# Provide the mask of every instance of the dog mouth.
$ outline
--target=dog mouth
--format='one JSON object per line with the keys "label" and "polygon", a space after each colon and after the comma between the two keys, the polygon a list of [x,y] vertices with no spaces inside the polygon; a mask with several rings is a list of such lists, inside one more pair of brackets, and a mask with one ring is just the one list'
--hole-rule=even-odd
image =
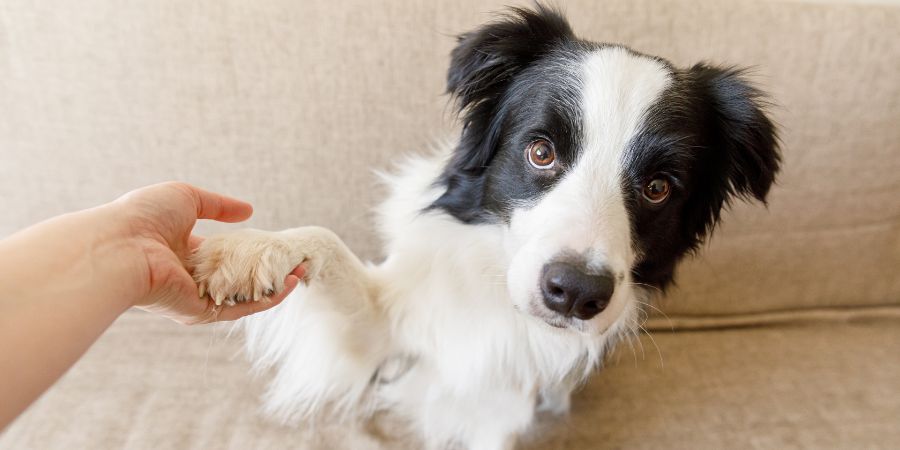
{"label": "dog mouth", "polygon": [[530,316],[554,328],[565,330],[571,329],[579,331],[583,330],[584,325],[582,320],[572,317],[566,317],[556,314],[549,313],[540,309],[539,307],[532,305],[527,312]]}
{"label": "dog mouth", "polygon": [[557,318],[541,318],[544,322],[552,327],[561,329],[565,329],[570,328],[571,324],[571,319]]}

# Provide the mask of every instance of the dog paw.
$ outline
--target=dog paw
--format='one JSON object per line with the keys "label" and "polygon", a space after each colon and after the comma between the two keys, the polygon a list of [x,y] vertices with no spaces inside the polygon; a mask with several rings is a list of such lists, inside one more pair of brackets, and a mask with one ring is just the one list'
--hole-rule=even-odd
{"label": "dog paw", "polygon": [[293,261],[289,247],[273,233],[256,230],[242,230],[207,238],[196,250],[191,257],[189,263],[193,269],[193,276],[198,285],[199,294],[202,298],[207,295],[218,305],[260,300],[283,290],[285,278],[300,261]]}

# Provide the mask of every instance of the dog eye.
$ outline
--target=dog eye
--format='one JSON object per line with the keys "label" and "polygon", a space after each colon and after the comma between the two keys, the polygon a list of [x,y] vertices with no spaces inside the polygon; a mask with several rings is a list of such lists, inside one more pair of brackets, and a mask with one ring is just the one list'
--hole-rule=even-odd
{"label": "dog eye", "polygon": [[526,155],[531,165],[538,169],[549,169],[555,165],[556,156],[554,148],[550,142],[542,139],[533,142],[526,148]]}
{"label": "dog eye", "polygon": [[654,178],[645,185],[643,189],[643,197],[649,202],[653,204],[660,204],[669,198],[670,191],[670,183],[668,179],[662,178]]}

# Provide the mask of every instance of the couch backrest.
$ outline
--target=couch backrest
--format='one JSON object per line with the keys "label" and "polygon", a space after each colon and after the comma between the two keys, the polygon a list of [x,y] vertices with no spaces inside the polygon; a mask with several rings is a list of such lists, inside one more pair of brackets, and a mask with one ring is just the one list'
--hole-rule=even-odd
{"label": "couch backrest", "polygon": [[[403,153],[420,151],[452,129],[447,99],[443,96],[445,72],[454,35],[492,18],[506,1],[393,1],[376,4],[361,0],[160,1],[126,2],[99,0],[40,2],[10,0],[0,3],[0,189],[4,209],[0,222],[0,236],[49,216],[106,201],[129,189],[162,180],[179,179],[248,199],[257,207],[251,226],[274,229],[314,223],[331,227],[364,257],[380,257],[368,210],[381,198],[371,169],[385,169]],[[684,66],[701,60],[754,66],[758,83],[779,103],[772,111],[783,130],[785,169],[767,208],[737,204],[700,258],[686,262],[679,274],[679,285],[663,304],[670,314],[715,315],[825,306],[873,305],[900,302],[900,36],[900,9],[896,5],[741,1],[581,0],[561,3],[578,34],[595,40],[620,42]],[[205,232],[224,229],[204,224]]]}

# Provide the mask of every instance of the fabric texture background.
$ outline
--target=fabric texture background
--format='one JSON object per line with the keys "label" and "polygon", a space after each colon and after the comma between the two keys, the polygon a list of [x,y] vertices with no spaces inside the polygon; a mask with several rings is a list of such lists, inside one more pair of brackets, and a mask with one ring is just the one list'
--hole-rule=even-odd
{"label": "fabric texture background", "polygon": [[[548,423],[532,448],[896,448],[900,440],[900,276],[900,12],[896,1],[559,0],[580,37],[622,43],[685,67],[701,60],[752,67],[753,79],[773,97],[772,115],[782,128],[784,170],[766,208],[736,202],[710,244],[680,268],[676,287],[658,304],[668,317],[653,318],[653,329],[682,329],[678,333],[654,332],[664,367],[651,340],[643,338],[634,363],[628,345],[618,349],[609,366],[579,393],[569,420]],[[0,9],[0,237],[52,215],[103,203],[135,187],[166,180],[182,180],[252,201],[257,212],[246,226],[273,229],[315,224],[332,228],[364,259],[383,258],[369,213],[383,195],[372,170],[389,170],[406,154],[427,151],[435,142],[454,137],[455,123],[443,84],[453,37],[490,19],[507,1],[344,0],[48,1],[3,0]],[[222,328],[183,328],[134,311],[123,317],[70,373],[0,437],[0,448],[372,448],[416,445],[379,438],[377,430],[354,430],[324,423],[319,433],[272,424],[257,414],[259,381],[252,381],[234,340],[224,340]],[[211,234],[234,226],[204,223],[199,231]],[[781,326],[727,329],[769,323]]]}
{"label": "fabric texture background", "polygon": [[[900,398],[897,394],[899,369],[900,329],[895,321],[805,326],[668,333],[660,332],[633,345],[619,347],[604,370],[575,395],[572,414],[566,419],[543,418],[527,449],[703,449],[744,448],[773,449],[890,449],[900,442]],[[389,437],[395,425],[389,422],[368,428],[355,428],[326,422],[285,428],[258,414],[261,379],[251,380],[237,338],[226,338],[226,327],[183,327],[139,311],[126,314],[70,373],[0,437],[0,449],[387,449],[420,449],[414,440]]]}

